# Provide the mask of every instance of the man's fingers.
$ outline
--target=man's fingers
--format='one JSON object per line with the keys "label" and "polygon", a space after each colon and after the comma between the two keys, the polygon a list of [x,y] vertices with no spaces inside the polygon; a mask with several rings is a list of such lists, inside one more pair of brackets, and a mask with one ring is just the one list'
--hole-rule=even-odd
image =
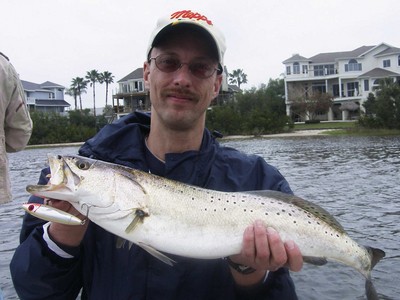
{"label": "man's fingers", "polygon": [[269,243],[271,253],[270,256],[270,270],[276,270],[283,266],[287,261],[287,256],[285,247],[277,231],[270,227],[267,230],[268,241]]}
{"label": "man's fingers", "polygon": [[254,226],[252,225],[247,227],[244,233],[243,239],[243,243],[242,254],[247,258],[248,258],[252,259],[255,255],[256,249],[255,250],[254,239]]}
{"label": "man's fingers", "polygon": [[303,265],[303,261],[300,249],[299,248],[293,241],[287,241],[285,244],[286,252],[288,257],[288,261],[287,263],[291,271],[297,272],[301,270]]}

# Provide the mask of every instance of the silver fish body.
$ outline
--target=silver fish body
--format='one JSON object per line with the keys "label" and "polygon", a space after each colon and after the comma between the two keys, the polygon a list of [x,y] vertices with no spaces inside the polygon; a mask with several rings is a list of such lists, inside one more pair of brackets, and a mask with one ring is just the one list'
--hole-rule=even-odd
{"label": "silver fish body", "polygon": [[273,191],[235,192],[223,192],[205,189],[173,181],[134,169],[78,156],[49,157],[52,176],[47,186],[28,186],[27,191],[35,195],[69,201],[79,211],[95,223],[109,231],[152,252],[152,249],[181,256],[205,259],[224,257],[240,253],[244,229],[256,220],[262,220],[266,226],[272,227],[278,232],[283,240],[293,240],[299,247],[306,261],[315,264],[323,264],[328,260],[336,261],[353,267],[367,278],[368,299],[376,299],[376,294],[370,281],[371,269],[385,254],[382,250],[362,246],[351,239],[342,227],[327,211],[312,203],[295,196]]}

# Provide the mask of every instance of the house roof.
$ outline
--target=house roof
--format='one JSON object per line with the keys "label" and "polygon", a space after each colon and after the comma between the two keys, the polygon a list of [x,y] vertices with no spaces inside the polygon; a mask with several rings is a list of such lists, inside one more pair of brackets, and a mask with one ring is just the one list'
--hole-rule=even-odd
{"label": "house roof", "polygon": [[30,91],[47,89],[52,88],[65,88],[64,86],[54,83],[47,81],[41,84],[34,83],[32,82],[21,80],[24,90],[28,90]]}
{"label": "house roof", "polygon": [[310,61],[313,63],[325,63],[330,62],[334,63],[337,59],[355,58],[360,56],[369,50],[375,47],[376,46],[362,46],[351,51],[323,53],[318,54],[312,57],[310,57]]}
{"label": "house roof", "polygon": [[286,63],[294,62],[305,61],[310,61],[310,60],[298,54],[293,54],[293,56],[292,57],[287,59],[284,62],[283,60],[284,65]]}
{"label": "house roof", "polygon": [[316,55],[311,57],[308,59],[298,54],[295,54],[290,58],[282,62],[285,64],[298,61],[308,61],[314,64],[330,63],[334,63],[338,60],[343,59],[348,59],[362,57],[366,55],[369,52],[379,48],[379,47],[384,46],[387,48],[374,55],[377,56],[382,56],[396,54],[400,54],[400,48],[394,47],[389,45],[385,43],[382,43],[377,45],[371,46],[362,46],[353,50],[349,51],[336,52],[320,53]]}
{"label": "house roof", "polygon": [[35,105],[38,106],[47,106],[47,107],[51,106],[62,107],[70,107],[71,105],[67,102],[65,100],[49,99],[36,99],[35,101]]}
{"label": "house roof", "polygon": [[239,92],[242,90],[236,85],[232,85],[228,84],[228,89],[234,92]]}
{"label": "house roof", "polygon": [[358,76],[360,78],[365,77],[378,78],[396,76],[400,76],[400,74],[387,70],[380,68],[375,68],[365,73]]}
{"label": "house roof", "polygon": [[139,79],[143,79],[143,68],[137,68],[137,69],[127,75],[118,81],[118,83],[120,82],[124,82],[130,80]]}
{"label": "house roof", "polygon": [[381,56],[395,54],[400,54],[400,48],[398,48],[390,46],[390,47],[381,52],[375,55],[377,56]]}

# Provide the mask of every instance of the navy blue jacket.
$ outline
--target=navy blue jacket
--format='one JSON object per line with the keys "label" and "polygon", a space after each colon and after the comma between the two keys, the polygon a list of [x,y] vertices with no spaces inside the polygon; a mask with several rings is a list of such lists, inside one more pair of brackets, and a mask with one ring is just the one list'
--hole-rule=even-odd
{"label": "navy blue jacket", "polygon": [[[116,236],[108,232],[91,222],[80,247],[74,248],[60,246],[68,253],[72,254],[74,258],[63,258],[49,250],[43,238],[43,221],[29,215],[25,215],[20,237],[21,243],[16,250],[10,265],[12,277],[16,291],[21,299],[75,299],[83,287],[81,299],[138,299],[158,300],[163,299],[186,300],[205,299],[297,299],[293,282],[287,269],[283,268],[275,272],[270,272],[265,283],[246,289],[236,286],[226,261],[222,259],[210,260],[198,260],[168,255],[178,263],[172,267],[165,264],[135,245],[130,248],[128,244],[121,248],[116,247]],[[288,183],[276,169],[257,156],[249,156],[230,148],[221,146],[213,137],[208,130],[205,130],[200,151],[190,151],[179,154],[167,154],[165,166],[157,166],[146,149],[144,139],[149,131],[150,117],[144,114],[134,113],[112,124],[106,126],[94,137],[86,142],[79,151],[81,155],[128,166],[158,174],[174,180],[211,189],[226,191],[240,191],[265,189],[278,190],[291,193]],[[49,169],[42,170],[39,184],[46,184]],[[40,198],[32,196],[29,202],[43,202]]]}

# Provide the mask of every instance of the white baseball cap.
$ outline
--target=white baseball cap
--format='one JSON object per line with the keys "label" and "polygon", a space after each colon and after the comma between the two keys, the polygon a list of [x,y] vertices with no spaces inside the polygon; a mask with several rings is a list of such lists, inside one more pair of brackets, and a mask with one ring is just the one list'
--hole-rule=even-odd
{"label": "white baseball cap", "polygon": [[177,26],[180,24],[187,24],[194,25],[204,30],[211,37],[215,44],[218,54],[219,63],[222,71],[223,64],[223,60],[226,49],[225,39],[222,33],[214,26],[213,22],[203,15],[197,12],[193,12],[190,10],[183,10],[174,12],[168,16],[160,18],[157,22],[156,28],[152,33],[150,39],[147,50],[147,56],[154,46],[163,34],[173,29],[173,26]]}

